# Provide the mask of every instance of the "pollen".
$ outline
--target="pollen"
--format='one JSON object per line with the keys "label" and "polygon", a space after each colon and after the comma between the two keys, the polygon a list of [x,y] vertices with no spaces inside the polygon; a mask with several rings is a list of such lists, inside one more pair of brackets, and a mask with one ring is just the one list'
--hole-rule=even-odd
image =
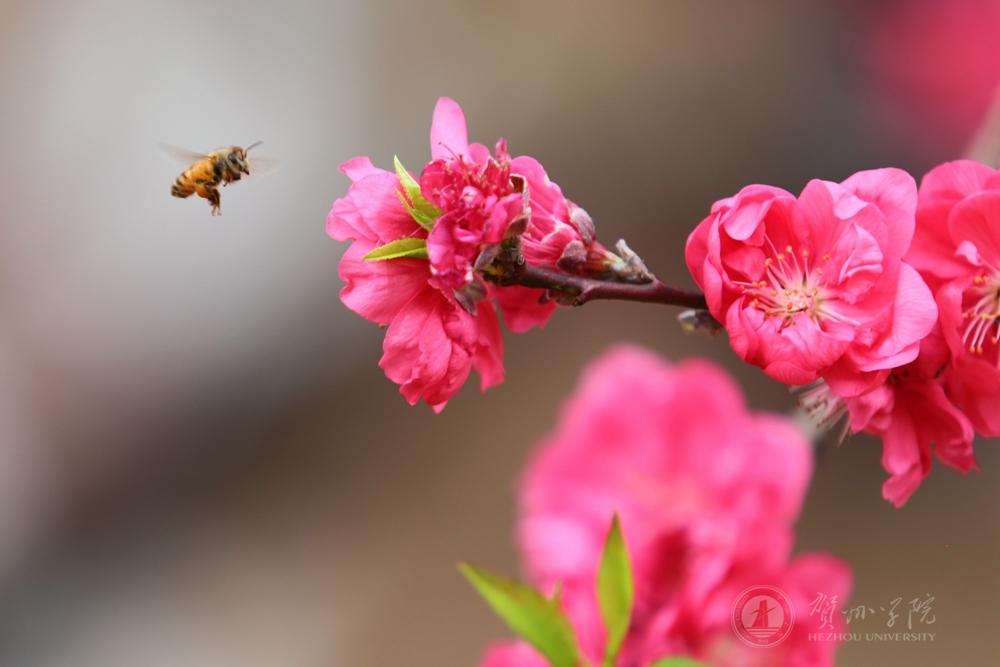
{"label": "pollen", "polygon": [[[963,296],[963,302],[973,304],[962,312],[963,318],[966,322],[963,329],[963,343],[972,355],[985,355],[989,345],[995,348],[1000,341],[1000,271],[993,275],[986,274],[975,276],[972,281],[972,285]],[[1000,354],[996,362],[1000,367]]]}
{"label": "pollen", "polygon": [[765,318],[775,317],[781,319],[780,330],[794,326],[798,316],[802,315],[818,322],[824,319],[833,321],[854,323],[836,311],[834,301],[826,296],[822,267],[810,267],[811,252],[805,247],[797,251],[793,245],[786,245],[783,252],[779,252],[769,238],[765,236],[765,247],[770,249],[770,256],[765,257],[763,264],[764,276],[761,280],[737,283],[748,298],[748,306],[764,312]]}

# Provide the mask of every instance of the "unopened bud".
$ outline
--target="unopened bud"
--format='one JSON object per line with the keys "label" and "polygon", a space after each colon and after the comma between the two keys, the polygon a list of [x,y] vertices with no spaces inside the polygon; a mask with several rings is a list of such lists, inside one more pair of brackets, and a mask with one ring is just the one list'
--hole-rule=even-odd
{"label": "unopened bud", "polygon": [[592,245],[596,236],[596,228],[593,220],[586,210],[571,202],[567,201],[569,208],[569,218],[571,223],[576,229],[580,235],[583,243],[586,247]]}

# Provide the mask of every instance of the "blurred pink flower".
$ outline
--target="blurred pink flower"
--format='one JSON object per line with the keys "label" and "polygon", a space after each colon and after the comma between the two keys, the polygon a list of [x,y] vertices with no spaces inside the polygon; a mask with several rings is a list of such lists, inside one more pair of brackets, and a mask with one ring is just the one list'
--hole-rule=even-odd
{"label": "blurred pink flower", "polygon": [[[793,539],[792,525],[799,512],[811,470],[810,445],[786,417],[748,412],[736,383],[708,361],[689,361],[674,367],[642,349],[621,346],[590,365],[579,386],[565,406],[556,431],[543,442],[525,472],[521,489],[520,541],[529,578],[547,590],[561,582],[562,598],[587,656],[599,662],[605,640],[594,592],[596,571],[606,532],[614,512],[619,515],[634,569],[636,594],[633,622],[618,665],[646,665],[665,655],[689,655],[720,665],[745,665],[751,652],[781,665],[831,665],[834,645],[809,641],[802,631],[772,649],[744,649],[732,632],[729,613],[740,591],[748,585],[774,583],[791,595],[799,618],[810,616],[804,597],[822,591],[845,599],[851,582],[847,566],[828,556],[804,556],[788,561]],[[533,664],[511,658],[513,649],[500,647],[487,656],[487,666]]]}
{"label": "blurred pink flower", "polygon": [[439,412],[464,382],[473,367],[480,374],[482,390],[503,381],[503,343],[494,309],[491,303],[481,303],[474,316],[462,308],[454,298],[433,286],[427,260],[408,258],[368,262],[362,258],[373,249],[401,238],[425,238],[427,232],[414,222],[396,194],[400,185],[397,175],[374,167],[368,158],[361,157],[345,163],[340,168],[353,182],[346,196],[333,203],[326,229],[334,239],[354,241],[341,260],[339,274],[346,284],[341,293],[341,299],[347,307],[369,320],[383,326],[388,325],[380,365],[390,379],[399,384],[401,393],[412,405],[422,399]]}
{"label": "blurred pink flower", "polygon": [[507,641],[503,642],[497,642],[488,647],[481,662],[479,667],[550,667],[548,661],[540,654],[527,644],[519,641]]}
{"label": "blurred pink flower", "polygon": [[744,360],[759,366],[774,379],[793,385],[805,385],[823,377],[843,395],[857,395],[883,381],[891,369],[912,361],[938,316],[931,293],[917,272],[902,260],[913,237],[916,188],[912,178],[900,169],[861,171],[841,183],[811,180],[798,197],[781,189],[759,185],[748,186],[733,197],[716,202],[710,215],[690,235],[685,252],[689,270],[704,291],[711,314],[726,326],[732,347]]}
{"label": "blurred pink flower", "polygon": [[858,9],[868,14],[857,41],[868,76],[868,99],[874,101],[886,132],[919,154],[943,157],[957,156],[970,141],[995,97],[1000,82],[1000,4],[993,0],[884,0],[876,3],[858,3]]}
{"label": "blurred pink flower", "polygon": [[996,408],[1000,393],[1000,172],[973,161],[956,161],[937,166],[923,178],[920,189],[917,232],[908,260],[923,273],[933,288],[940,314],[941,331],[952,355],[946,374],[946,386],[949,394],[969,418],[978,432],[987,437],[1000,436],[1000,411]]}

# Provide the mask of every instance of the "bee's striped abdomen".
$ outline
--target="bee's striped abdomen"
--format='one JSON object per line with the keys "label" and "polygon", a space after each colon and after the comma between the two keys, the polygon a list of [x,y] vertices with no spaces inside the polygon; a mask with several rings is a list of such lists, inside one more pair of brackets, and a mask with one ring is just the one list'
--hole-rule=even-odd
{"label": "bee's striped abdomen", "polygon": [[183,198],[195,193],[199,185],[208,183],[213,185],[219,182],[216,172],[215,160],[209,157],[191,166],[178,177],[171,189],[172,195]]}
{"label": "bee's striped abdomen", "polygon": [[171,194],[176,197],[185,198],[189,196],[195,192],[195,186],[192,180],[188,176],[189,171],[185,171],[177,178],[171,189]]}

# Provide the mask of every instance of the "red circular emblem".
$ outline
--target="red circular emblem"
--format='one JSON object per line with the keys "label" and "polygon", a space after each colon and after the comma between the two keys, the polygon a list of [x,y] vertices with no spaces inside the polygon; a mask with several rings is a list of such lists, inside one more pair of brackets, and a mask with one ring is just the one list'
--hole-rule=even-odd
{"label": "red circular emblem", "polygon": [[775,587],[761,585],[748,588],[737,597],[732,610],[732,626],[735,633],[744,643],[753,647],[763,648],[772,647],[786,639],[794,624],[794,613],[790,599],[784,592]]}

